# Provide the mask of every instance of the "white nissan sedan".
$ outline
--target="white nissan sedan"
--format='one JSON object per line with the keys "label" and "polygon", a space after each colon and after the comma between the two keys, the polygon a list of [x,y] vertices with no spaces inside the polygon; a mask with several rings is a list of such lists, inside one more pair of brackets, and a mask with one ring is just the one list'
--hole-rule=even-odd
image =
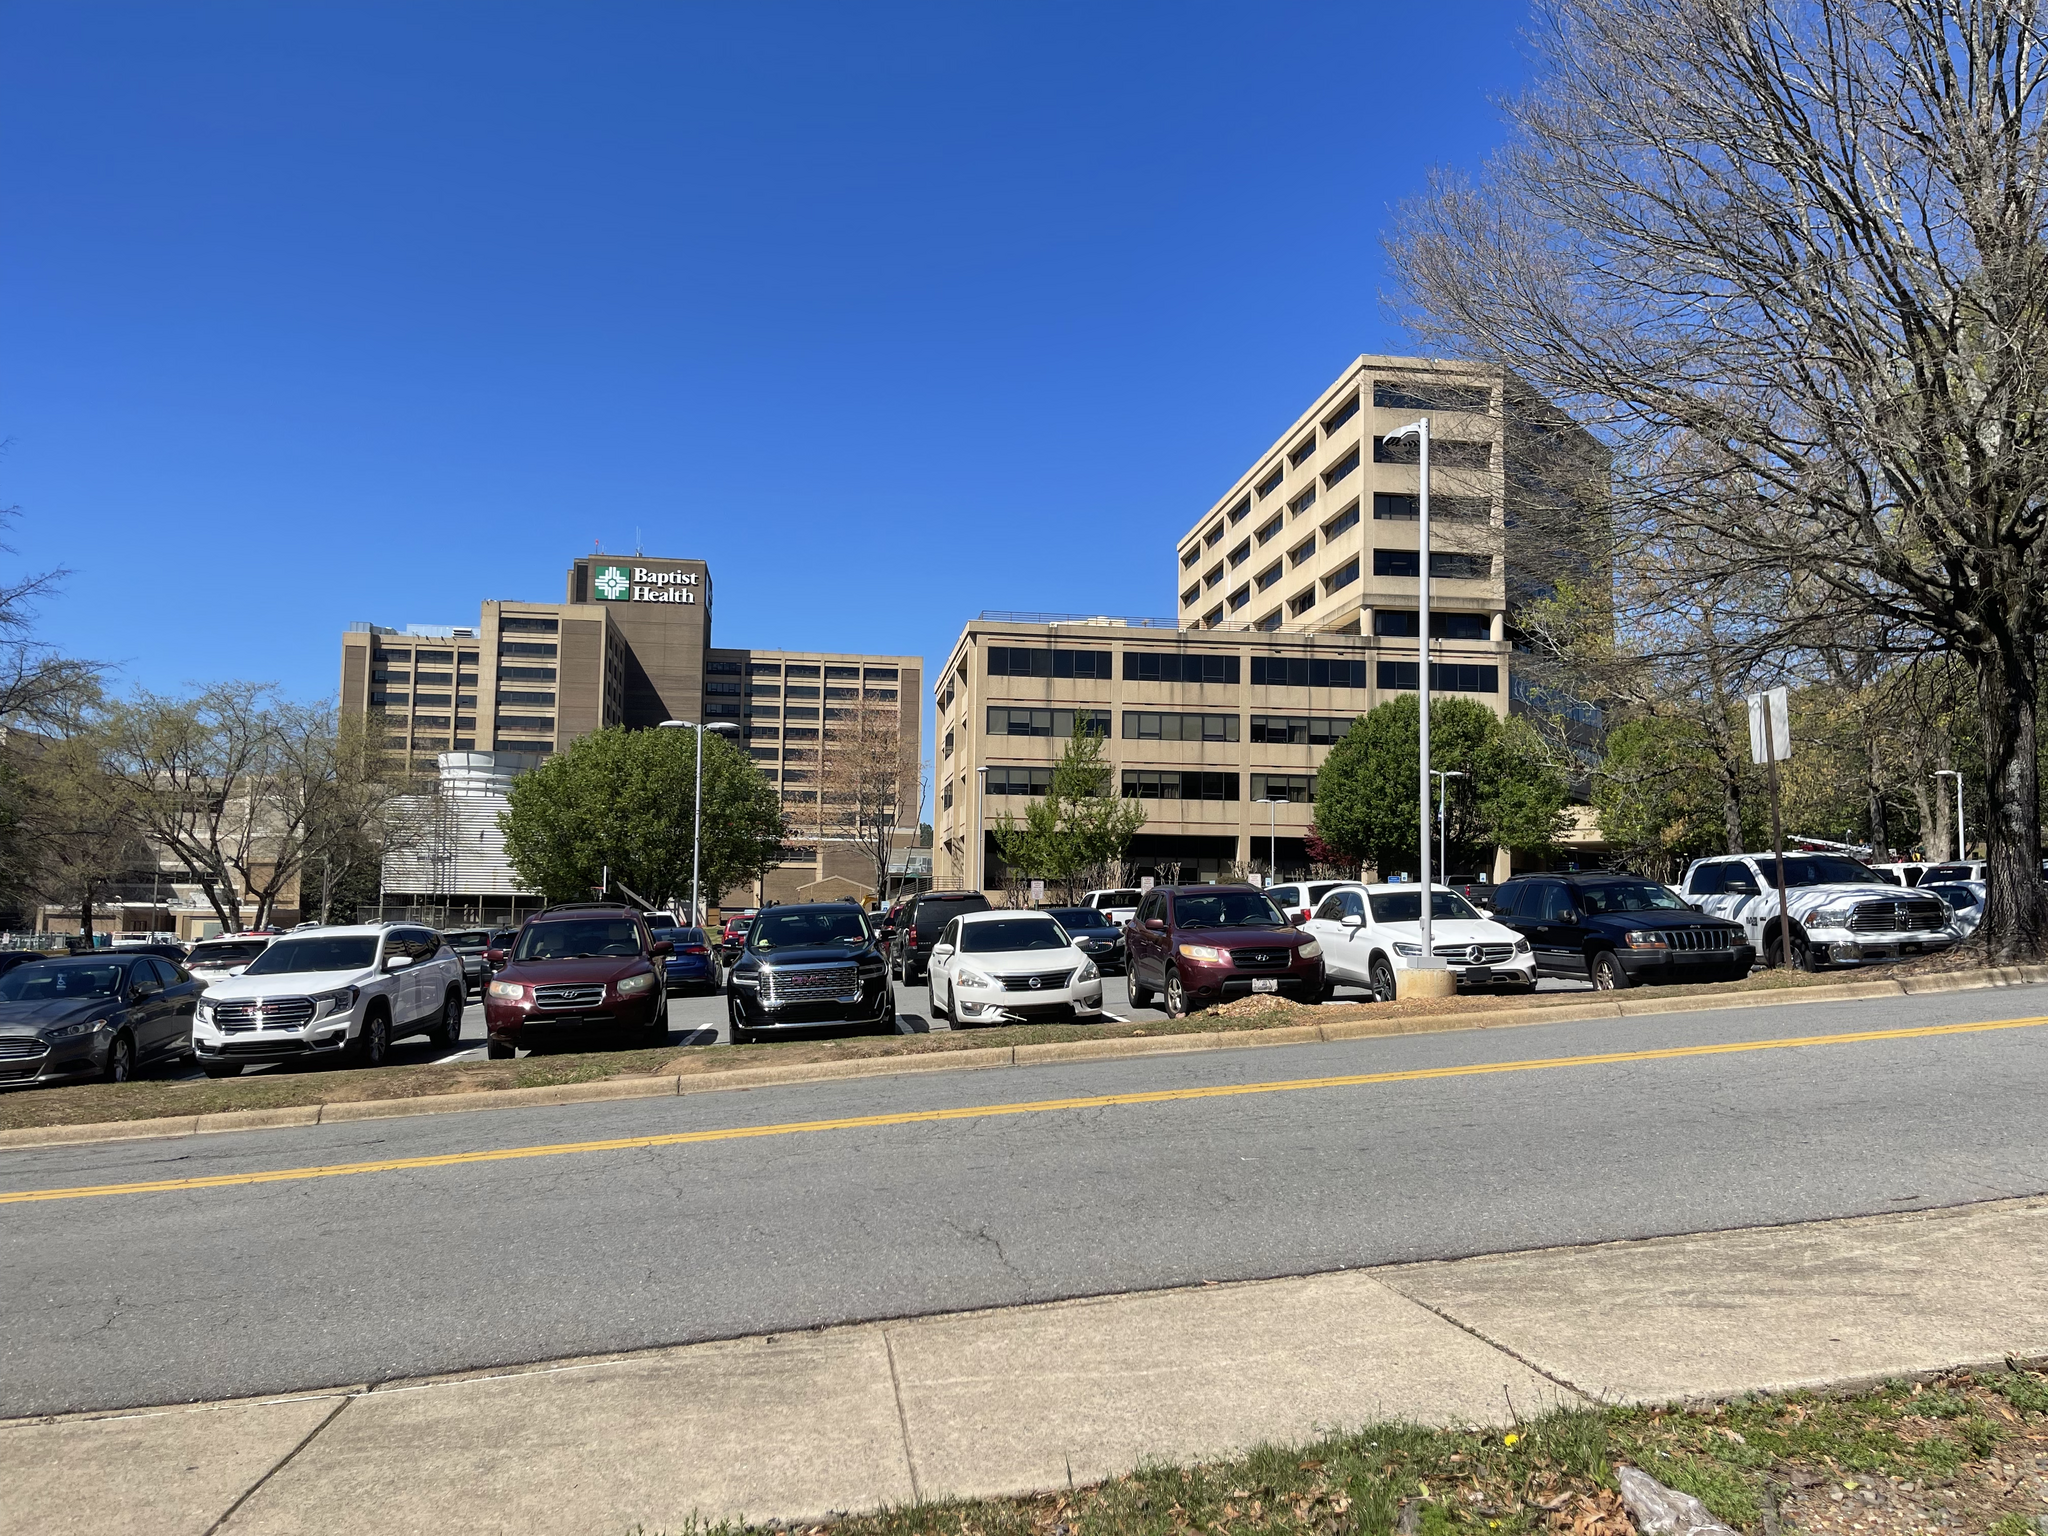
{"label": "white nissan sedan", "polygon": [[[1304,927],[1320,943],[1330,983],[1367,988],[1377,1002],[1395,1000],[1397,971],[1413,967],[1422,955],[1420,940],[1421,888],[1416,884],[1346,884],[1328,892]],[[1514,992],[1534,991],[1536,976],[1531,944],[1520,933],[1481,914],[1453,890],[1433,886],[1431,943],[1437,959],[1453,973],[1460,987],[1492,987]]]}
{"label": "white nissan sedan", "polygon": [[975,1024],[1100,1017],[1102,1010],[1102,981],[1096,965],[1052,916],[1036,912],[991,910],[961,914],[951,919],[940,934],[931,954],[928,980],[930,1017],[946,1019],[956,1028]]}

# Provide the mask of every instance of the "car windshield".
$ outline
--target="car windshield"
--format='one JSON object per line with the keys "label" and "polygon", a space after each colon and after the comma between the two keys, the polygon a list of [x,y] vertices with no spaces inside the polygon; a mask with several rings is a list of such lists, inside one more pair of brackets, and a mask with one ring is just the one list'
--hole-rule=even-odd
{"label": "car windshield", "polygon": [[1934,892],[1953,909],[1966,909],[1976,906],[1980,900],[1976,892],[1966,885],[1948,884],[1922,887]]}
{"label": "car windshield", "polygon": [[489,947],[492,939],[490,932],[482,930],[469,930],[445,933],[444,938],[449,947],[457,949]]}
{"label": "car windshield", "polygon": [[772,950],[833,945],[856,947],[867,942],[867,928],[862,914],[850,909],[775,912],[765,915],[754,924],[748,938],[749,947],[764,953]]}
{"label": "car windshield", "polygon": [[1115,926],[1100,910],[1085,907],[1049,909],[1048,914],[1070,932],[1081,929],[1098,929],[1113,930]]}
{"label": "car windshield", "polygon": [[578,958],[634,956],[641,953],[640,928],[631,918],[587,918],[531,923],[523,931],[513,958],[517,961],[539,961]]}
{"label": "car windshield", "polygon": [[[1837,856],[1798,855],[1785,857],[1783,861],[1785,885],[1789,888],[1839,884],[1884,884],[1870,870],[1855,860]],[[1759,857],[1757,862],[1762,871],[1766,886],[1776,885],[1775,858]]]}
{"label": "car windshield", "polygon": [[[1381,924],[1419,922],[1421,910],[1421,892],[1419,887],[1413,890],[1371,893],[1369,897],[1375,921]],[[1481,915],[1457,893],[1445,891],[1434,891],[1431,909],[1432,919],[1478,919]]]}
{"label": "car windshield", "polygon": [[193,951],[187,963],[194,965],[228,965],[243,964],[261,954],[269,947],[269,941],[264,939],[201,943]]}
{"label": "car windshield", "polygon": [[1588,913],[1607,914],[1670,910],[1688,910],[1685,903],[1665,887],[1648,881],[1638,882],[1604,882],[1579,886],[1578,893],[1580,907]]}
{"label": "car windshield", "polygon": [[960,930],[960,949],[966,953],[983,954],[1066,949],[1071,944],[1069,937],[1057,922],[1045,917],[1007,918],[985,922],[963,923]]}
{"label": "car windshield", "polygon": [[1287,922],[1263,893],[1244,891],[1227,891],[1213,894],[1183,894],[1175,897],[1175,921],[1177,926],[1189,928],[1284,927]]}
{"label": "car windshield", "polygon": [[244,975],[268,975],[294,973],[365,970],[374,964],[378,940],[375,935],[333,935],[283,940],[271,946],[245,969]]}
{"label": "car windshield", "polygon": [[32,1002],[110,997],[118,994],[127,966],[119,962],[51,960],[17,967],[0,979],[0,1001],[19,1001]]}

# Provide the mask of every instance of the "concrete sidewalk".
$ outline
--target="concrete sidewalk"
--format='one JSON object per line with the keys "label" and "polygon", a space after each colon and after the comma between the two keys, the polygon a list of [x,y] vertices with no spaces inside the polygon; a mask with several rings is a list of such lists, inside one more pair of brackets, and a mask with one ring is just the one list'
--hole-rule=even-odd
{"label": "concrete sidewalk", "polygon": [[285,1398],[0,1424],[0,1533],[480,1532],[652,1533],[699,1515],[801,1518],[951,1496],[1018,1493],[1104,1478],[1150,1458],[1195,1459],[1390,1417],[1438,1423],[1499,1422],[1563,1402],[1664,1400],[1875,1380],[2048,1353],[2048,1197],[1949,1210],[1497,1256],[835,1328],[423,1382],[387,1382]]}

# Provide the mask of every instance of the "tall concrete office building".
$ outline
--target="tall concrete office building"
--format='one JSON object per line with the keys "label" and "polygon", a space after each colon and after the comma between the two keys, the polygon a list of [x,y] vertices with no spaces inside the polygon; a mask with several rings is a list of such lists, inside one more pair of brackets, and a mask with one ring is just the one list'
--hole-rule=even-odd
{"label": "tall concrete office building", "polygon": [[[536,762],[590,732],[614,725],[646,730],[669,720],[731,724],[730,740],[745,749],[783,796],[793,858],[764,881],[766,898],[787,901],[827,880],[838,890],[874,885],[874,871],[832,831],[820,805],[819,778],[835,707],[848,698],[897,706],[907,762],[918,762],[923,662],[915,657],[712,647],[712,580],[707,564],[699,560],[594,554],[569,564],[564,602],[485,601],[476,626],[350,626],[342,638],[341,709],[382,723],[385,744],[420,759],[454,751],[521,754],[515,761]],[[918,819],[913,765],[900,817],[913,841]]]}

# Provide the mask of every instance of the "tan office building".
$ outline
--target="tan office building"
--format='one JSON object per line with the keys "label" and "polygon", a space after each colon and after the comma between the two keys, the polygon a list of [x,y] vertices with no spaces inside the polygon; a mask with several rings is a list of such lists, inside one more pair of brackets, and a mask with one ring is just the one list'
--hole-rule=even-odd
{"label": "tan office building", "polygon": [[[898,704],[906,760],[918,762],[922,661],[913,657],[711,648],[712,578],[703,561],[594,555],[571,562],[563,603],[486,601],[476,627],[351,625],[343,636],[340,695],[342,712],[381,719],[387,745],[428,761],[443,752],[486,751],[539,759],[605,726],[651,729],[666,720],[732,724],[730,736],[781,790],[798,858],[768,875],[768,899],[789,900],[829,876],[866,889],[875,883],[872,868],[820,825],[817,774],[821,747],[828,747],[832,708],[849,695],[873,703]],[[917,825],[914,766],[901,815],[912,843]]]}

